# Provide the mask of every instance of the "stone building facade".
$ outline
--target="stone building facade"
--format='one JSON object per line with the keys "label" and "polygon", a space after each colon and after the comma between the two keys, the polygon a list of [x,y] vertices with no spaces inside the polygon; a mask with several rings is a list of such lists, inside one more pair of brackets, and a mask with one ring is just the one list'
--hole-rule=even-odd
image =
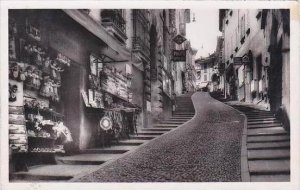
{"label": "stone building facade", "polygon": [[224,76],[226,80],[226,94],[231,98],[260,105],[277,113],[280,112],[288,121],[289,115],[290,102],[289,85],[289,35],[289,10],[272,10],[264,9],[250,10],[224,9],[219,11],[219,28],[223,35],[224,41],[223,58],[223,62],[225,70]]}
{"label": "stone building facade", "polygon": [[[180,26],[183,33],[185,28],[184,14],[182,16],[181,22],[177,20],[179,12],[185,13],[184,10],[144,9],[135,10],[107,9],[88,9],[74,10],[69,9],[65,10],[11,10],[9,14],[11,29],[11,40],[10,44],[12,64],[24,65],[19,57],[13,54],[23,51],[23,41],[29,40],[29,43],[35,44],[46,52],[50,49],[61,54],[70,64],[61,75],[60,102],[53,104],[52,108],[63,115],[64,124],[70,129],[73,139],[72,151],[76,151],[97,146],[97,127],[105,109],[102,104],[102,95],[111,97],[112,105],[118,105],[112,109],[138,110],[137,123],[137,128],[144,128],[150,126],[160,120],[171,115],[174,102],[174,91],[177,87],[174,78],[174,73],[171,52],[174,48],[175,44],[172,39],[180,31],[174,30]],[[109,70],[109,74],[105,74],[109,84],[114,84],[120,87],[114,87],[112,91],[108,89],[98,89],[98,80],[96,76],[99,72],[105,72]],[[15,32],[16,28],[30,32],[26,34]],[[37,54],[44,56],[41,51]],[[117,79],[123,83],[116,83]],[[29,35],[39,36],[33,38]]]}

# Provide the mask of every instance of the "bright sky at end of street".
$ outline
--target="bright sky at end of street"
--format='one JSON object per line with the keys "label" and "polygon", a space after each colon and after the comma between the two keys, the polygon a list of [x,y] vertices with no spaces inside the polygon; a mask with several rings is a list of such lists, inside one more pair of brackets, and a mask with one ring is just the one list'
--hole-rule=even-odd
{"label": "bright sky at end of street", "polygon": [[[191,22],[187,24],[187,33],[186,35],[187,39],[191,41],[191,45],[193,49],[194,48],[198,50],[197,54],[196,54],[195,58],[205,57],[212,53],[216,50],[217,40],[217,36],[221,36],[222,34],[219,30],[219,10],[217,9],[191,9]],[[192,21],[195,16],[195,22]]]}

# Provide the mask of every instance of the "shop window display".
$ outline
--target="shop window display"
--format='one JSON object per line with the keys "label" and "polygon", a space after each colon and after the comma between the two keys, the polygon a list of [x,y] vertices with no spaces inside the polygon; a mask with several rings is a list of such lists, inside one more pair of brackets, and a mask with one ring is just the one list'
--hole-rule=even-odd
{"label": "shop window display", "polygon": [[[17,24],[13,19],[9,19],[9,119],[9,136],[10,150],[12,153],[13,160],[17,158],[18,165],[26,165],[17,169],[26,170],[26,166],[30,161],[26,160],[29,154],[35,154],[38,160],[38,153],[47,153],[52,155],[58,152],[65,153],[64,144],[72,141],[72,137],[70,132],[63,122],[64,115],[56,112],[56,108],[55,104],[60,102],[59,89],[61,85],[61,74],[63,74],[64,68],[70,66],[71,60],[62,54],[52,49],[41,44],[42,37],[38,25],[33,25],[29,19],[25,19],[25,26],[21,24]],[[64,134],[66,140],[60,140]]]}
{"label": "shop window display", "polygon": [[104,63],[102,59],[94,54],[90,54],[90,69],[89,80],[88,99],[88,103],[87,107],[98,109],[100,109],[98,113],[99,117],[99,121],[97,129],[97,136],[96,138],[99,146],[104,146],[108,144],[112,141],[118,142],[119,139],[124,138],[129,138],[129,134],[136,132],[136,120],[139,108],[131,103],[132,97],[132,93],[130,92],[128,84],[130,84],[131,76],[128,72],[128,65],[124,65],[126,71],[124,73],[108,63]]}

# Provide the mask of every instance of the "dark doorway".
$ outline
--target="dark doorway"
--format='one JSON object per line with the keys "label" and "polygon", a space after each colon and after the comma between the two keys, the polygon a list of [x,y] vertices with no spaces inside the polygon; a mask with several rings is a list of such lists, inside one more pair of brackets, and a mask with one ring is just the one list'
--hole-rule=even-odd
{"label": "dark doorway", "polygon": [[157,45],[157,33],[156,29],[154,25],[152,25],[150,29],[150,77],[151,81],[155,81],[157,78],[157,65],[156,61]]}
{"label": "dark doorway", "polygon": [[271,33],[271,45],[270,50],[271,54],[270,61],[271,61],[269,73],[269,89],[270,105],[271,111],[277,112],[279,109],[282,104],[282,56],[281,52],[282,44],[282,37],[278,43],[277,43],[278,23],[278,22],[275,17],[274,19],[273,17],[273,23]]}
{"label": "dark doorway", "polygon": [[183,72],[181,73],[182,81],[182,93],[185,93],[186,91],[186,84],[185,73]]}

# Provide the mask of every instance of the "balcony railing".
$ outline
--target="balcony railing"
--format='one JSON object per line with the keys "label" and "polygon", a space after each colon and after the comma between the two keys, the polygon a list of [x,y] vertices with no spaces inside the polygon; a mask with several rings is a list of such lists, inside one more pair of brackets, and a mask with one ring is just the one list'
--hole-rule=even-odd
{"label": "balcony railing", "polygon": [[107,10],[102,10],[101,13],[101,21],[103,26],[108,29],[108,31],[113,33],[116,37],[120,38],[121,41],[125,41],[127,39],[126,32],[126,23],[122,15],[122,10],[118,9],[111,9]]}
{"label": "balcony railing", "polygon": [[146,42],[139,37],[133,37],[132,41],[133,45],[133,51],[137,51],[143,54],[143,56],[144,56],[148,59],[149,59],[150,51],[149,45],[147,45],[147,42]]}

